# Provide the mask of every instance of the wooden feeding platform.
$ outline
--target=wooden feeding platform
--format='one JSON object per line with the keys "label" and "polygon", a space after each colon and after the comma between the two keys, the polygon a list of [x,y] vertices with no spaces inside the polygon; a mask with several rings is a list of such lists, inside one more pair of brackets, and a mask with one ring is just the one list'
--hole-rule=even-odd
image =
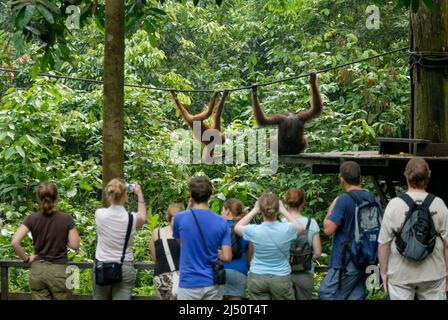
{"label": "wooden feeding platform", "polygon": [[310,165],[312,174],[337,174],[341,163],[345,161],[356,161],[361,167],[362,175],[372,177],[374,184],[383,203],[396,196],[395,187],[400,185],[405,186],[405,180],[403,175],[406,164],[412,158],[417,156],[425,159],[429,164],[431,171],[431,179],[428,188],[428,190],[443,198],[446,203],[448,203],[448,144],[432,143],[428,140],[414,139],[377,138],[380,145],[379,151],[357,151],[339,152],[305,153],[294,155],[281,156],[280,161],[287,164],[296,165],[301,164]]}

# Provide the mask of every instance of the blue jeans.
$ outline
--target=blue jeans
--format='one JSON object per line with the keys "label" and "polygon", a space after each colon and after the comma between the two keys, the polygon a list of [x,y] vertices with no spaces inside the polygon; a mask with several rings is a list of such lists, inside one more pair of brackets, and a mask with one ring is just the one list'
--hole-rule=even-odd
{"label": "blue jeans", "polygon": [[339,283],[341,269],[330,268],[318,291],[320,300],[365,300],[365,295],[366,285],[365,283],[368,276],[365,272],[365,270],[357,268],[351,261],[342,276],[341,283]]}

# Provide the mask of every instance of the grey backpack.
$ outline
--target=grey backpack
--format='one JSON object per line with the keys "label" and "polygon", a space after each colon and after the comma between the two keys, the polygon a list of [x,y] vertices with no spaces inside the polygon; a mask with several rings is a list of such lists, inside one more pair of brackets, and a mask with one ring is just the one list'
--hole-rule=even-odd
{"label": "grey backpack", "polygon": [[435,198],[433,194],[428,194],[424,201],[414,201],[408,194],[404,193],[399,196],[406,204],[409,208],[404,222],[401,228],[396,234],[395,242],[397,249],[403,256],[415,261],[423,261],[429,254],[433,252],[438,234],[437,234],[432,217],[431,213],[429,209]]}

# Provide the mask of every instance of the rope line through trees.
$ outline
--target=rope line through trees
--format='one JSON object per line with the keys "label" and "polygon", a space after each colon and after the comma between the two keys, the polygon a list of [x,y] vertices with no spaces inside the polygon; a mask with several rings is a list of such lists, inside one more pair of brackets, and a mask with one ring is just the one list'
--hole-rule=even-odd
{"label": "rope line through trees", "polygon": [[[133,84],[125,83],[124,86],[127,87],[139,88],[157,91],[173,91],[187,93],[187,92],[198,93],[208,93],[225,90],[230,92],[250,89],[255,85],[259,87],[263,87],[299,79],[310,76],[313,72],[308,72],[299,75],[280,79],[272,81],[247,85],[233,88],[215,89],[179,89],[175,88],[159,87],[141,84]],[[349,62],[315,71],[316,74],[324,73],[355,64],[375,59],[392,54],[409,50],[409,47],[402,47],[393,50],[363,58]],[[100,85],[104,83],[102,80],[74,77],[66,75],[60,75],[48,73],[38,73],[37,76],[59,79],[87,82]],[[16,69],[0,68],[0,71],[7,73],[17,73],[24,72],[24,70]],[[419,64],[428,63],[424,61],[433,61],[430,59],[436,59],[436,53],[431,53],[434,54],[425,56],[425,60],[418,60]],[[443,60],[446,66],[448,56],[444,55]],[[409,52],[410,57],[418,55],[414,52]]]}

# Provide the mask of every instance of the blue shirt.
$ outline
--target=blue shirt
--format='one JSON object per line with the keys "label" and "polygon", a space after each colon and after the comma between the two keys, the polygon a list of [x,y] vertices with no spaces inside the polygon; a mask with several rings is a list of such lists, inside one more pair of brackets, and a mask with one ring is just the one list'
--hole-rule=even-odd
{"label": "blue shirt", "polygon": [[181,251],[180,256],[180,278],[179,287],[184,288],[200,288],[214,285],[213,276],[212,263],[218,259],[218,248],[222,246],[231,246],[230,231],[224,218],[210,210],[206,209],[193,209],[197,218],[198,222],[208,248],[208,254],[205,250],[198,228],[190,209],[175,214],[173,225],[173,237],[180,240]]}
{"label": "blue shirt", "polygon": [[[339,268],[343,266],[342,260],[348,262],[349,256],[348,250],[344,250],[343,254],[344,245],[353,238],[354,228],[354,219],[356,204],[352,198],[346,193],[339,196],[332,211],[328,217],[328,219],[335,223],[338,227],[333,237],[331,258],[330,259],[330,268]],[[362,190],[353,190],[352,192],[356,194],[359,197],[366,200],[371,199],[372,195],[368,191]]]}
{"label": "blue shirt", "polygon": [[[245,275],[247,275],[247,252],[249,244],[249,242],[242,237],[241,236],[242,256],[238,259],[234,259],[230,262],[224,264],[225,269],[231,269],[236,270],[240,272]],[[235,220],[227,220],[227,223],[229,228],[236,225],[237,221]]]}
{"label": "blue shirt", "polygon": [[250,268],[250,272],[261,275],[269,275],[283,276],[291,274],[291,268],[289,262],[290,241],[298,237],[298,232],[297,228],[294,224],[275,221],[270,221],[257,225],[253,224],[242,227],[243,237],[247,240],[252,242],[254,246],[254,254]]}

